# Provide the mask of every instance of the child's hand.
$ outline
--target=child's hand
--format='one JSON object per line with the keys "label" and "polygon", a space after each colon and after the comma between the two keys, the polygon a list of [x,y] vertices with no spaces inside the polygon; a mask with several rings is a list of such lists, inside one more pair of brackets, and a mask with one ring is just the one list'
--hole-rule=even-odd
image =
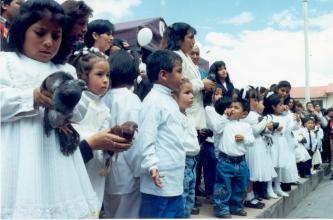
{"label": "child's hand", "polygon": [[274,123],[270,122],[266,125],[267,129],[270,129],[268,130],[273,131],[273,124]]}
{"label": "child's hand", "polygon": [[235,135],[235,141],[238,142],[243,142],[244,140],[244,136],[242,135]]}
{"label": "child's hand", "polygon": [[277,128],[276,131],[280,132],[283,128],[283,126],[281,126]]}
{"label": "child's hand", "polygon": [[160,176],[159,171],[155,168],[150,171],[150,175],[154,183],[157,187],[161,188],[163,187],[161,179],[165,176]]}
{"label": "child's hand", "polygon": [[224,114],[228,117],[230,117],[232,113],[232,109],[230,108],[226,108],[224,112]]}
{"label": "child's hand", "polygon": [[299,114],[295,113],[294,115],[293,113],[293,119],[297,121],[298,123],[300,120],[301,119]]}
{"label": "child's hand", "polygon": [[52,106],[53,105],[52,98],[53,97],[52,93],[49,92],[44,90],[41,91],[40,88],[35,88],[33,92],[34,100],[34,106],[37,107],[42,106],[48,108]]}

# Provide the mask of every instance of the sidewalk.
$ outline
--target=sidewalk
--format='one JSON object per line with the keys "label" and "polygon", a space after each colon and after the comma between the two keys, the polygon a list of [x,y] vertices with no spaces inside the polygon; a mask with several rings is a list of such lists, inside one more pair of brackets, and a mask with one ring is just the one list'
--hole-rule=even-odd
{"label": "sidewalk", "polygon": [[[326,173],[328,168],[327,164],[321,166],[321,171],[314,171],[313,175],[308,179],[300,178],[299,181],[301,184],[297,186],[292,186],[292,190],[289,193],[289,197],[279,197],[278,199],[262,200],[265,204],[264,209],[252,209],[246,208],[247,213],[247,217],[235,216],[233,214],[232,218],[241,219],[266,218],[285,218],[298,204],[301,201],[311,192],[317,187],[324,177],[324,173]],[[200,215],[192,215],[191,218],[196,219],[217,219],[213,215],[213,206],[207,202],[204,197],[199,197],[199,200],[204,204],[200,209]]]}

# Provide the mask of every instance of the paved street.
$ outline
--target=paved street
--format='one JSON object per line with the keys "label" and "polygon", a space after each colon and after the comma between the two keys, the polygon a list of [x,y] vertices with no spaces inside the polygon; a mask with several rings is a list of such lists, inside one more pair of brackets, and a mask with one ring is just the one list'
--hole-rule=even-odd
{"label": "paved street", "polygon": [[333,218],[333,181],[329,180],[330,175],[325,177],[322,183],[317,187],[315,191],[312,192],[297,206],[295,210],[290,213],[286,218]]}

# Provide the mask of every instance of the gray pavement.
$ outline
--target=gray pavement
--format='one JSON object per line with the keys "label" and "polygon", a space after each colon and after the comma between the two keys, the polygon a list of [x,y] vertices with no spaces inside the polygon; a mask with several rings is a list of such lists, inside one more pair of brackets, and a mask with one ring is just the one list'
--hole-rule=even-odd
{"label": "gray pavement", "polygon": [[286,217],[289,218],[333,218],[333,181],[329,179],[330,175],[324,177],[324,179],[318,186],[315,191],[311,192],[307,197],[303,199],[301,203]]}

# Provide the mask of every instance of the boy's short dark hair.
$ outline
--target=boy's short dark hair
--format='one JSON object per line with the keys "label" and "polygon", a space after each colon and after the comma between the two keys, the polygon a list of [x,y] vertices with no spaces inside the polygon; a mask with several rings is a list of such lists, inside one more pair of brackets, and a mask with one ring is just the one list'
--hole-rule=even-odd
{"label": "boy's short dark hair", "polygon": [[241,104],[244,112],[250,112],[250,105],[249,101],[248,101],[244,99],[238,98],[238,99],[233,101],[233,102],[237,102]]}
{"label": "boy's short dark hair", "polygon": [[172,51],[168,50],[158,50],[148,56],[147,63],[147,75],[150,81],[153,83],[157,81],[161,70],[164,70],[168,72],[172,72],[174,66],[177,61],[181,64],[182,62],[182,58],[176,53]]}
{"label": "boy's short dark hair", "polygon": [[216,101],[214,105],[214,107],[217,113],[221,115],[223,115],[225,110],[225,109],[229,108],[232,102],[232,98],[227,96],[223,96],[225,97],[222,97],[217,100]]}
{"label": "boy's short dark hair", "polygon": [[110,72],[111,83],[113,87],[114,86],[124,84],[132,86],[134,84],[134,80],[136,79],[139,74],[138,65],[139,67],[139,60],[137,56],[133,56],[126,51],[122,50],[120,50],[112,53],[109,58]]}
{"label": "boy's short dark hair", "polygon": [[56,22],[61,26],[62,30],[62,39],[60,47],[58,53],[50,60],[55,64],[65,63],[67,56],[70,52],[68,48],[68,40],[65,26],[66,20],[63,9],[60,4],[55,1],[51,0],[33,0],[24,2],[21,6],[20,10],[15,20],[10,29],[10,33],[9,44],[10,48],[15,52],[19,53],[23,53],[23,49],[25,38],[25,33],[29,27],[43,18],[48,17],[52,20]]}
{"label": "boy's short dark hair", "polygon": [[312,121],[315,123],[316,123],[316,119],[315,115],[308,115],[306,116],[302,119],[303,126],[304,125],[306,125],[304,124],[311,120]]}

